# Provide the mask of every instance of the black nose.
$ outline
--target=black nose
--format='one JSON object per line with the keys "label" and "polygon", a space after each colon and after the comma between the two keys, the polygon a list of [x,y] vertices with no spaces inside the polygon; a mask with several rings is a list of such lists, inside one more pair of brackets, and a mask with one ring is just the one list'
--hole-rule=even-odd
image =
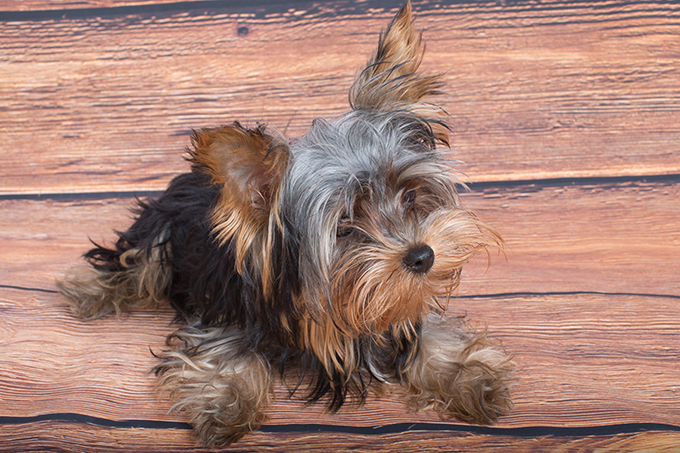
{"label": "black nose", "polygon": [[418,273],[425,273],[429,271],[434,262],[434,251],[427,245],[419,245],[410,250],[403,259],[403,262],[406,267],[413,272]]}

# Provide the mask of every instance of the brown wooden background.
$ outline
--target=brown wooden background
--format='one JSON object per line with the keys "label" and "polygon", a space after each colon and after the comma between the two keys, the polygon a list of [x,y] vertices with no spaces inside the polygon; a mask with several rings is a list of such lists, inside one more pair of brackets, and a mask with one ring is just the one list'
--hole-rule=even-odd
{"label": "brown wooden background", "polygon": [[[503,234],[509,246],[508,259],[479,260],[466,269],[459,297],[451,302],[451,314],[466,314],[515,355],[520,379],[514,390],[515,410],[494,427],[481,428],[439,419],[431,412],[408,413],[397,393],[357,410],[346,408],[334,417],[286,398],[281,388],[268,424],[232,447],[234,451],[564,451],[680,451],[680,2],[576,1],[483,1],[415,2],[415,10],[428,46],[424,66],[432,72],[446,72],[447,94],[441,101],[450,113],[454,132],[452,153],[473,184],[464,201]],[[52,278],[76,264],[92,239],[113,239],[112,230],[126,228],[134,195],[155,194],[188,166],[181,157],[191,129],[239,120],[247,124],[266,122],[293,137],[302,135],[314,117],[335,115],[346,109],[347,89],[356,70],[364,63],[399,2],[383,0],[286,3],[274,0],[231,1],[97,0],[69,1],[5,0],[0,5],[0,451],[199,451],[181,416],[166,415],[171,403],[157,399],[149,371],[156,363],[148,349],[162,349],[165,336],[173,330],[170,310],[139,312],[83,324],[70,316]]]}

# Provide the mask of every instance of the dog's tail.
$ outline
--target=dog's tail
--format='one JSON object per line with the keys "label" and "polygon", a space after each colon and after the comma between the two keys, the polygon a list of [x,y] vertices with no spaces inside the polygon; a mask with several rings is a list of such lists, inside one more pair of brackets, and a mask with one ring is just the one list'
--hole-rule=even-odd
{"label": "dog's tail", "polygon": [[146,244],[133,245],[124,238],[134,230],[134,226],[122,235],[114,247],[108,248],[94,243],[95,247],[84,255],[91,267],[81,267],[68,274],[62,279],[57,279],[56,284],[61,293],[66,296],[75,315],[84,319],[95,319],[114,312],[118,314],[136,308],[156,306],[166,299],[172,278],[171,261],[171,249],[169,241],[169,227],[162,228],[152,237],[146,240]]}

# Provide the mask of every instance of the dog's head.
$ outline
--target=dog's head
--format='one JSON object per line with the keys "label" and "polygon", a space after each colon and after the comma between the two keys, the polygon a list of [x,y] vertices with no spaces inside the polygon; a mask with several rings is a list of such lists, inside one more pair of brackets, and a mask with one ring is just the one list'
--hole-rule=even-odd
{"label": "dog's head", "polygon": [[200,132],[194,136],[193,163],[210,173],[215,183],[223,185],[222,196],[215,208],[212,219],[217,240],[233,252],[239,272],[261,285],[264,297],[274,299],[288,293],[299,316],[313,319],[312,325],[331,326],[342,335],[355,338],[362,334],[379,334],[390,328],[409,333],[426,313],[444,309],[439,297],[449,295],[458,286],[461,268],[477,251],[503,243],[497,233],[460,206],[455,172],[436,148],[449,143],[444,110],[431,102],[441,86],[441,78],[417,72],[422,59],[421,35],[414,30],[410,4],[406,4],[390,24],[368,64],[357,76],[350,90],[351,111],[332,121],[317,119],[305,136],[291,143],[263,128],[246,129],[237,124]]}

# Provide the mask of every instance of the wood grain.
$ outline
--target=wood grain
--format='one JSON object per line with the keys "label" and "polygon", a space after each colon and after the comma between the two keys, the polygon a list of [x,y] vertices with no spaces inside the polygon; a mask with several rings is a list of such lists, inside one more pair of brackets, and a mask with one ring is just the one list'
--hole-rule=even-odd
{"label": "wood grain", "polygon": [[[680,426],[680,410],[677,405],[680,344],[680,309],[676,298],[580,294],[560,295],[465,298],[465,306],[451,305],[450,316],[466,315],[473,324],[483,326],[516,358],[519,380],[513,388],[514,411],[501,420],[501,427],[549,426],[562,427],[580,427],[632,423],[654,423]],[[2,417],[32,417],[48,414],[74,413],[116,421],[141,420],[186,421],[181,414],[167,414],[172,402],[159,398],[153,389],[154,379],[150,371],[157,361],[149,351],[164,350],[164,337],[173,331],[171,312],[165,308],[126,314],[120,319],[112,316],[86,324],[72,318],[60,295],[4,288],[0,303],[3,316],[0,367],[0,399],[13,402],[2,409]],[[279,381],[268,424],[322,424],[346,426],[380,426],[402,423],[441,423],[432,411],[409,413],[400,389],[383,398],[371,398],[366,406],[359,409],[345,406],[337,415],[325,414],[320,404],[305,408],[299,398],[289,399],[285,384]]]}
{"label": "wood grain", "polygon": [[[450,301],[448,316],[466,316],[515,356],[518,380],[513,389],[514,411],[491,428],[440,420],[432,411],[409,413],[399,389],[360,408],[345,408],[333,416],[288,395],[285,384],[278,381],[268,423],[230,448],[236,451],[635,451],[674,452],[680,447],[680,227],[680,59],[680,5],[676,2],[602,1],[416,2],[418,25],[425,29],[427,71],[444,73],[448,91],[440,100],[451,115],[454,146],[450,154],[473,183],[463,202],[504,236],[507,256],[481,257],[466,267],[458,297]],[[77,264],[92,239],[104,242],[131,223],[132,195],[162,190],[173,176],[188,169],[181,156],[191,129],[239,120],[249,124],[264,121],[293,137],[302,135],[314,118],[344,112],[349,84],[398,5],[377,0],[312,3],[127,0],[0,1],[0,7],[0,356],[0,451],[211,451],[196,445],[182,414],[167,414],[172,402],[154,392],[153,351],[165,349],[164,338],[176,328],[167,306],[84,323],[72,318],[52,279]]]}
{"label": "wood grain", "polygon": [[480,272],[488,264],[483,260],[467,270],[466,290],[473,287],[476,294],[512,291],[591,291],[611,293],[680,294],[680,262],[677,258],[680,251],[679,208],[680,180],[674,179],[656,182],[636,180],[612,184],[608,182],[576,184],[560,182],[553,184],[533,184],[494,188],[471,192],[464,200],[480,217],[498,229],[507,241],[507,261],[493,258],[486,276]]}
{"label": "wood grain", "polygon": [[[0,12],[31,11],[51,11],[80,9],[128,7],[130,6],[153,5],[170,5],[177,2],[173,0],[76,0],[3,0],[0,4]],[[191,2],[192,0],[182,0],[185,4]],[[194,0],[192,1],[198,2],[202,0]]]}
{"label": "wood grain", "polygon": [[[346,95],[352,76],[369,55],[393,11],[367,1],[359,6],[299,6],[289,11],[273,7],[181,12],[98,16],[0,23],[0,121],[4,136],[0,174],[0,193],[37,193],[123,191],[163,188],[171,176],[187,169],[180,156],[189,130],[239,119],[248,124],[264,121],[294,137],[301,135],[316,116],[335,116],[346,109]],[[520,4],[502,7],[494,3],[439,5],[423,4],[417,16],[429,49],[423,66],[433,73],[445,73],[448,94],[440,101],[451,114],[454,142],[453,156],[467,163],[461,168],[475,181],[518,180],[570,177],[676,174],[680,172],[677,144],[680,138],[679,93],[680,7],[674,3],[625,2],[621,3],[574,3]],[[39,178],[34,171],[36,162],[42,163]]]}
{"label": "wood grain", "polygon": [[[645,450],[661,453],[677,451],[677,446],[680,442],[680,433],[650,431],[612,436],[593,435],[587,438],[547,435],[528,438],[504,435],[477,435],[464,433],[436,432],[413,432],[385,435],[366,435],[304,432],[300,433],[252,433],[232,447],[228,451],[254,451],[285,452],[296,451],[349,453],[354,452],[502,452],[509,451],[521,453],[542,451],[557,452],[577,452],[597,450],[603,452],[637,452]],[[94,426],[63,423],[36,423],[10,428],[0,426],[0,452],[24,451],[41,452],[69,452],[84,448],[93,453],[127,451],[139,451],[171,453],[185,451],[190,441],[187,432],[179,430],[131,429],[110,429]],[[199,452],[218,451],[195,446],[191,451]]]}
{"label": "wood grain", "polygon": [[[507,244],[506,257],[492,253],[489,262],[483,254],[465,268],[459,295],[485,295],[503,293],[535,293],[591,291],[605,293],[680,295],[680,229],[680,179],[646,182],[642,180],[616,184],[539,184],[482,188],[462,196],[466,205],[501,233]],[[132,198],[68,199],[0,200],[0,210],[12,214],[0,218],[0,261],[11,265],[11,272],[5,273],[0,283],[52,290],[52,279],[80,262],[79,256],[90,248],[88,237],[96,241],[113,241],[113,230],[124,230],[131,222],[130,208],[135,204]]]}
{"label": "wood grain", "polygon": [[[495,257],[488,272],[481,261],[466,272],[460,298],[451,300],[451,315],[467,315],[473,322],[488,326],[491,334],[516,355],[522,378],[515,395],[516,411],[503,422],[513,426],[556,424],[573,426],[619,422],[654,422],[680,425],[680,412],[676,408],[680,321],[677,259],[680,244],[677,223],[680,182],[639,182],[629,184],[584,186],[517,186],[490,188],[465,195],[465,202],[490,223],[497,223],[509,243],[508,263]],[[149,371],[155,363],[148,349],[162,349],[165,335],[172,331],[170,310],[134,313],[83,324],[69,317],[63,300],[54,291],[52,279],[79,261],[77,257],[87,248],[87,233],[97,240],[112,237],[111,228],[122,229],[131,221],[126,210],[133,199],[71,199],[55,200],[2,200],[0,208],[14,215],[0,220],[0,260],[3,264],[1,279],[4,349],[13,352],[3,360],[0,389],[16,401],[7,412],[17,417],[70,411],[117,420],[130,418],[130,412],[152,419],[167,420],[168,402],[157,403]],[[300,402],[287,402],[284,389],[279,388],[279,401],[272,411],[272,420],[308,423],[323,420],[333,423],[358,420],[380,423],[414,421],[397,396],[365,407],[358,415],[349,410],[336,417],[325,416],[317,409],[301,411]],[[433,413],[418,414],[420,421],[437,421]]]}

